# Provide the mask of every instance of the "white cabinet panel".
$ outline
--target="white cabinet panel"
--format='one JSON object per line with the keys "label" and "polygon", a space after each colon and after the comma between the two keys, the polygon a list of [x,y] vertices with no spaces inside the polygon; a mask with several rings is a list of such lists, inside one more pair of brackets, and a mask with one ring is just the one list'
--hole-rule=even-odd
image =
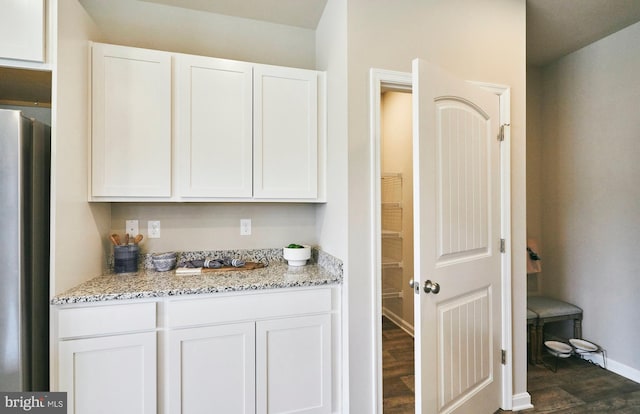
{"label": "white cabinet panel", "polygon": [[178,135],[177,140],[179,187],[179,195],[183,197],[251,197],[252,193],[252,65],[247,63],[188,55],[178,55],[176,59],[177,71],[176,110]]}
{"label": "white cabinet panel", "polygon": [[92,48],[92,139],[91,143],[92,197],[171,197],[171,188],[172,149],[171,142],[172,108],[171,83],[171,54],[163,52],[95,43]]}
{"label": "white cabinet panel", "polygon": [[143,333],[65,341],[59,342],[59,391],[66,391],[68,396],[69,414],[93,413],[98,414],[156,414],[156,332]]}
{"label": "white cabinet panel", "polygon": [[257,414],[297,413],[318,414],[331,412],[331,314],[320,315],[260,321],[256,323],[256,366]]}
{"label": "white cabinet panel", "polygon": [[127,332],[156,330],[156,303],[150,302],[148,303],[131,303],[125,304],[62,309],[58,311],[57,335],[60,339],[75,337],[115,334]]}
{"label": "white cabinet panel", "polygon": [[170,300],[167,304],[167,324],[170,328],[225,323],[236,321],[254,321],[259,319],[276,318],[287,316],[327,312],[331,312],[331,288],[315,288],[295,291],[273,291],[266,293],[231,295],[227,296],[181,299]]}
{"label": "white cabinet panel", "polygon": [[168,369],[169,393],[169,413],[193,414],[208,412],[216,412],[234,414],[246,414],[255,413],[255,333],[254,322],[169,331],[168,335],[169,341],[169,365]]}
{"label": "white cabinet panel", "polygon": [[45,38],[45,7],[44,0],[3,0],[1,4],[0,21],[0,58],[31,61],[38,62],[44,62]]}
{"label": "white cabinet panel", "polygon": [[318,185],[318,73],[314,71],[298,69],[258,65],[254,69],[254,198],[316,198]]}

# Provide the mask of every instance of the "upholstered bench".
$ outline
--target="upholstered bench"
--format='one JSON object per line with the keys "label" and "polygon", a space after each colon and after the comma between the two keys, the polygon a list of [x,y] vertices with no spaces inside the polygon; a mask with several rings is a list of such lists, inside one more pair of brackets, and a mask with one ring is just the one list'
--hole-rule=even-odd
{"label": "upholstered bench", "polygon": [[567,320],[573,320],[573,338],[582,338],[582,321],[583,313],[582,309],[572,304],[559,300],[543,296],[530,296],[527,300],[527,308],[537,314],[536,338],[536,362],[541,361],[544,339],[544,326],[548,323]]}
{"label": "upholstered bench", "polygon": [[537,356],[537,335],[536,331],[537,327],[537,314],[529,309],[527,309],[527,320],[528,336],[530,347],[530,354],[529,358],[530,362],[535,364]]}

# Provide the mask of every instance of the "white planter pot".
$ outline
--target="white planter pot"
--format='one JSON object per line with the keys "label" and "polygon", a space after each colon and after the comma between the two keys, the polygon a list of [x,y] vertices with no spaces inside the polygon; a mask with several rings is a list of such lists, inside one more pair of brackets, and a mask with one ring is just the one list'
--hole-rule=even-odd
{"label": "white planter pot", "polygon": [[306,265],[307,261],[311,256],[311,247],[306,245],[302,248],[291,248],[283,247],[283,256],[290,266],[302,266]]}

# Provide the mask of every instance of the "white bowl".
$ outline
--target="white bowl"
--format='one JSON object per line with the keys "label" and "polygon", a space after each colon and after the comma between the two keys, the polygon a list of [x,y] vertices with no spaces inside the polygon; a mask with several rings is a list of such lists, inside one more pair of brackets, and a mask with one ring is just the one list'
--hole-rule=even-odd
{"label": "white bowl", "polygon": [[562,342],[554,341],[546,341],[544,343],[546,347],[548,352],[552,355],[558,358],[567,358],[571,356],[572,352],[572,347],[569,345]]}
{"label": "white bowl", "polygon": [[571,344],[573,346],[577,349],[583,351],[590,352],[594,352],[598,351],[598,347],[594,344],[585,340],[578,339],[574,338],[568,340]]}
{"label": "white bowl", "polygon": [[307,261],[311,256],[311,247],[304,244],[302,248],[293,248],[283,247],[283,258],[288,261],[289,266],[302,266],[306,265]]}
{"label": "white bowl", "polygon": [[164,258],[158,259],[152,258],[152,262],[156,271],[165,272],[163,271],[168,271],[174,268],[176,264],[177,259],[175,257],[171,258]]}

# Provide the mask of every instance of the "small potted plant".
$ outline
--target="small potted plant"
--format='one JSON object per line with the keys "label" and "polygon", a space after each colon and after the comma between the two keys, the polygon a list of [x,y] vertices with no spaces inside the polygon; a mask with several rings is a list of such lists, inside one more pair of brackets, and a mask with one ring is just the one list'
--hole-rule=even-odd
{"label": "small potted plant", "polygon": [[302,266],[306,265],[307,261],[311,256],[311,247],[307,245],[302,245],[293,243],[283,248],[283,256],[290,266]]}

